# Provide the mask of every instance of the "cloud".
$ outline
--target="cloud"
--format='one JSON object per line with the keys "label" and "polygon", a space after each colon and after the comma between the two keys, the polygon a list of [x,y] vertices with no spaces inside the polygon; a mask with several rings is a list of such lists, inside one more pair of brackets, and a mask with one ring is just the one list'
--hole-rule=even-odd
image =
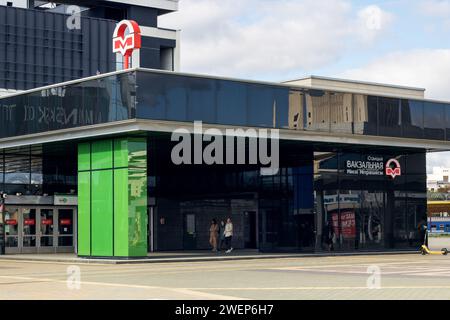
{"label": "cloud", "polygon": [[437,153],[431,153],[427,154],[427,171],[428,175],[433,173],[433,168],[436,167],[446,168],[450,168],[450,153],[448,152],[439,152]]}
{"label": "cloud", "polygon": [[358,21],[360,34],[362,38],[367,41],[374,41],[382,30],[386,28],[392,23],[393,19],[393,15],[387,12],[385,12],[379,7],[375,5],[370,5],[360,10],[357,15],[358,17]]}
{"label": "cloud", "polygon": [[369,45],[388,28],[392,16],[375,5],[356,11],[348,0],[300,0],[230,0],[226,1],[212,0],[181,0],[179,12],[161,17],[159,22],[161,26],[181,29],[182,71],[215,74],[238,77],[270,79],[285,79],[287,74],[301,74],[335,63],[348,52]]}
{"label": "cloud", "polygon": [[420,49],[416,50],[395,52],[381,57],[365,66],[344,72],[339,76],[345,78],[386,83],[420,87],[427,89],[426,94],[427,98],[435,99],[450,100],[450,91],[448,87],[450,82],[450,49]]}
{"label": "cloud", "polygon": [[423,0],[418,3],[417,9],[418,7],[419,12],[428,16],[435,17],[441,17],[448,18],[449,15],[450,17],[450,0]]}

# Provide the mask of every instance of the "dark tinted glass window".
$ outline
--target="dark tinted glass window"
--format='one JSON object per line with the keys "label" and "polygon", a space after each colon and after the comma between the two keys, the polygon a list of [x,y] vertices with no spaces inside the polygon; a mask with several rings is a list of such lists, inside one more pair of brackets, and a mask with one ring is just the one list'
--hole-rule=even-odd
{"label": "dark tinted glass window", "polygon": [[406,166],[404,170],[406,174],[421,174],[425,176],[425,173],[424,168],[426,168],[426,154],[424,151],[423,153],[411,154],[407,155],[406,158]]}
{"label": "dark tinted glass window", "polygon": [[444,105],[445,115],[446,133],[446,138],[449,142],[450,140],[450,104],[446,104]]}
{"label": "dark tinted glass window", "polygon": [[[61,102],[65,110],[73,110],[76,112],[68,114],[67,120],[71,123],[80,123],[84,125],[93,123],[94,112],[97,114],[98,106],[102,106],[103,110],[107,110],[109,104],[107,91],[103,88],[101,93],[101,97],[99,97],[99,89],[96,81],[90,82],[84,87],[80,86],[67,88],[66,90],[71,92],[68,96],[74,97],[71,99],[62,98]],[[82,105],[86,107],[79,111],[76,109],[76,105]],[[72,102],[73,109],[68,109],[71,104]]]}
{"label": "dark tinted glass window", "polygon": [[364,109],[361,109],[360,113],[363,120],[361,123],[363,126],[362,130],[363,134],[372,135],[377,135],[378,131],[377,132],[378,124],[378,98],[376,97],[371,96],[367,97],[367,107],[364,111]]}
{"label": "dark tinted glass window", "polygon": [[168,81],[166,84],[166,109],[167,119],[177,121],[186,121],[188,117],[188,94],[186,88],[185,88],[183,79],[180,77],[173,77],[172,81]]}
{"label": "dark tinted glass window", "polygon": [[289,128],[289,89],[285,88],[273,88],[275,97],[274,101],[276,117],[276,128]]}
{"label": "dark tinted glass window", "polygon": [[80,83],[76,83],[66,86],[55,87],[32,92],[0,100],[0,105],[3,111],[0,115],[0,137],[9,137],[43,132],[97,124],[113,121],[128,119],[131,111],[134,107],[134,81],[130,81],[134,74],[127,74],[127,76],[112,76]]}
{"label": "dark tinted glass window", "polygon": [[165,85],[168,79],[166,76],[157,74],[145,73],[138,73],[138,81],[140,85],[138,89],[138,95],[137,99],[139,105],[137,115],[139,118],[150,119],[164,119],[166,115],[166,104]]}
{"label": "dark tinted glass window", "polygon": [[445,125],[444,123],[445,119],[444,112],[444,108],[443,104],[434,103],[430,102],[424,102],[424,134],[425,132],[424,139],[430,139],[443,140],[445,137],[445,133],[444,129]]}
{"label": "dark tinted glass window", "polygon": [[273,127],[274,109],[274,91],[270,88],[265,86],[259,85],[254,85],[250,84],[248,87],[248,126]]}
{"label": "dark tinted glass window", "polygon": [[184,82],[188,95],[188,121],[202,121],[206,123],[216,123],[216,80],[193,78],[184,78]]}
{"label": "dark tinted glass window", "polygon": [[138,92],[138,106],[137,117],[147,119],[160,119],[178,121],[202,121],[206,123],[215,123],[216,117],[216,80],[161,74],[156,74],[140,72],[138,76],[139,87]]}
{"label": "dark tinted glass window", "polygon": [[247,124],[247,86],[243,83],[219,80],[217,83],[217,122],[221,124],[239,125],[243,126]]}
{"label": "dark tinted glass window", "polygon": [[4,156],[3,152],[0,152],[0,183],[1,185],[4,181]]}
{"label": "dark tinted glass window", "polygon": [[379,133],[385,136],[401,136],[402,132],[401,128],[400,113],[400,103],[399,99],[379,97],[378,100],[378,107]]}
{"label": "dark tinted glass window", "polygon": [[112,96],[116,99],[117,117],[118,120],[122,120],[136,117],[135,116],[136,108],[136,79],[135,74],[123,74],[117,75],[117,81],[110,83],[112,89],[116,93]]}
{"label": "dark tinted glass window", "polygon": [[411,100],[402,100],[402,118],[403,136],[410,138],[423,138],[423,102],[419,101]]}

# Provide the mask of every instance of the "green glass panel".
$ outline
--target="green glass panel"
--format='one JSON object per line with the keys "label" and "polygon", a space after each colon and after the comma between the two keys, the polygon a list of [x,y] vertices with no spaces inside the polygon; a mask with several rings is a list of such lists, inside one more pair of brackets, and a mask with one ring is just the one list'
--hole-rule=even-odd
{"label": "green glass panel", "polygon": [[92,256],[113,256],[113,175],[112,170],[103,170],[101,171],[92,171],[92,185],[91,198],[92,204],[91,208],[92,216]]}
{"label": "green glass panel", "polygon": [[147,248],[147,222],[148,218],[147,213],[147,172],[146,168],[129,168],[128,174],[129,184],[129,241],[130,247],[129,256],[137,257],[140,256],[146,256],[148,251]]}
{"label": "green glass panel", "polygon": [[90,196],[90,188],[91,172],[80,172],[78,175],[78,255],[84,256],[88,256],[91,254],[90,250],[91,242],[90,233],[91,235],[90,226],[90,205],[91,201]]}
{"label": "green glass panel", "polygon": [[128,168],[116,169],[114,171],[114,256],[120,256],[125,257],[129,256],[128,229]]}
{"label": "green glass panel", "polygon": [[128,165],[128,143],[127,139],[123,138],[125,139],[115,139],[114,142],[114,166],[115,168],[122,167],[127,167]]}
{"label": "green glass panel", "polygon": [[129,166],[132,167],[147,168],[147,147],[146,138],[129,138],[128,142],[129,162]]}
{"label": "green glass panel", "polygon": [[92,149],[92,170],[103,169],[108,169],[112,168],[113,164],[112,153],[112,140],[102,140],[98,141],[92,142],[91,151]]}
{"label": "green glass panel", "polygon": [[78,144],[78,171],[83,171],[90,170],[90,143],[82,143]]}

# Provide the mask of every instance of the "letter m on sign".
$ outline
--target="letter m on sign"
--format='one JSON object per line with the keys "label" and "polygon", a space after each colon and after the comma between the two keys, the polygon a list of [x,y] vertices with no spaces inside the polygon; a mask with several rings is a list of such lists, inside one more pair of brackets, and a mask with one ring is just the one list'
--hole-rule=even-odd
{"label": "letter m on sign", "polygon": [[114,41],[114,52],[119,52],[123,55],[124,55],[128,52],[127,51],[134,48],[134,37],[133,35],[129,35],[124,38],[124,39],[120,37],[115,38]]}

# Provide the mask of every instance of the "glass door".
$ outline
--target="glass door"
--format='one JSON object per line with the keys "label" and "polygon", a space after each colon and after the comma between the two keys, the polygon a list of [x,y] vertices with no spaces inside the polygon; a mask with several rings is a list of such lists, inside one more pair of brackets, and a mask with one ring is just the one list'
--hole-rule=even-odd
{"label": "glass door", "polygon": [[74,215],[75,209],[58,209],[58,231],[57,235],[58,239],[57,245],[58,247],[58,252],[73,252],[74,244]]}
{"label": "glass door", "polygon": [[6,245],[6,254],[20,253],[19,242],[19,235],[20,237],[19,228],[19,208],[10,208],[6,207],[4,216]]}
{"label": "glass door", "polygon": [[54,252],[54,247],[55,243],[54,239],[55,235],[55,230],[54,226],[55,224],[54,213],[54,209],[40,209],[40,220],[39,245],[40,243],[39,252],[46,252],[51,253],[49,252]]}
{"label": "glass door", "polygon": [[37,252],[37,245],[38,247],[36,228],[37,224],[37,220],[36,209],[22,208],[21,213],[22,238],[22,253],[33,253]]}
{"label": "glass door", "polygon": [[197,248],[196,233],[196,218],[195,214],[185,214],[184,219],[184,250],[196,250]]}

